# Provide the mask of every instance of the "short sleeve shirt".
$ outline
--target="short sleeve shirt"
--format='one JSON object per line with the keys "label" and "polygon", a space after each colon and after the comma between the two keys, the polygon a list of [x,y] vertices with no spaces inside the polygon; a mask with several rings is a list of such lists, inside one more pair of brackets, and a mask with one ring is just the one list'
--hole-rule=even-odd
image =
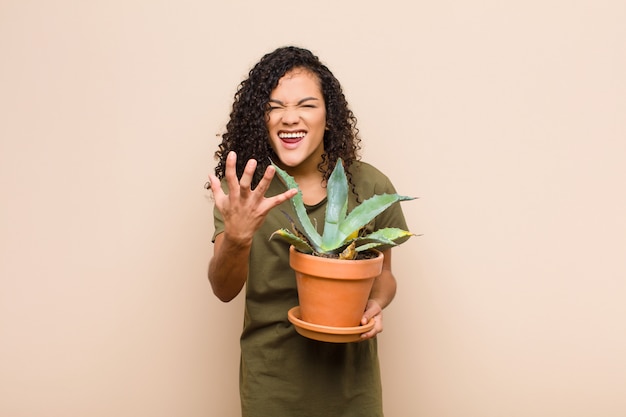
{"label": "short sleeve shirt", "polygon": [[[288,244],[280,239],[269,239],[272,233],[281,228],[289,228],[290,224],[283,211],[296,218],[289,201],[271,210],[253,239],[249,262],[249,272],[245,289],[246,294],[243,329],[241,336],[240,391],[243,417],[357,417],[382,417],[382,395],[376,338],[361,342],[347,343],[328,343],[308,339],[298,334],[287,318],[287,311],[298,304],[295,276],[289,265]],[[357,193],[361,202],[375,194],[396,192],[388,177],[372,166],[363,162],[355,162],[350,168]],[[407,228],[400,204],[395,204],[382,213],[367,227],[374,230],[386,227]],[[325,200],[314,206],[306,207],[313,224],[322,228],[326,204]],[[286,191],[286,186],[275,176],[265,196],[272,196]],[[223,221],[219,211],[215,209],[215,236],[223,231]],[[349,211],[357,204],[356,196],[352,193],[349,199]]]}

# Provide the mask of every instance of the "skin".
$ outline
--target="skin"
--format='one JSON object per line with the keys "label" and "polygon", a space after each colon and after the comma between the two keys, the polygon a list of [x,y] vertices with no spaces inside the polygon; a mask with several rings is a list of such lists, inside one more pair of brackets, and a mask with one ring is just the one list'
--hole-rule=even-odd
{"label": "skin", "polygon": [[[317,168],[324,151],[323,139],[326,122],[326,109],[318,78],[307,70],[295,69],[285,74],[271,94],[266,119],[270,143],[279,160],[275,162],[297,180],[306,204],[317,204],[327,195],[322,176]],[[224,218],[224,232],[216,236],[213,256],[209,262],[208,276],[214,293],[221,301],[228,302],[237,296],[245,284],[249,268],[248,262],[253,236],[262,224],[269,211],[295,195],[297,190],[290,190],[272,197],[264,197],[276,170],[270,165],[256,188],[251,188],[252,179],[257,163],[253,158],[247,162],[243,175],[238,179],[236,173],[236,154],[232,152],[227,156],[225,176],[230,192],[225,194],[217,177],[210,173],[209,179],[216,206]],[[396,290],[396,281],[391,268],[391,250],[385,250],[382,274],[376,279],[361,324],[366,324],[373,318],[375,322],[374,328],[360,337],[366,340],[383,331],[382,311],[394,298]],[[280,137],[282,133],[298,134],[297,138]]]}
{"label": "skin", "polygon": [[[279,81],[277,86],[271,93],[269,103],[270,109],[267,113],[266,125],[268,129],[270,145],[278,157],[277,164],[293,176],[303,192],[304,203],[313,205],[321,201],[326,195],[326,191],[322,184],[322,175],[317,168],[324,152],[323,138],[326,125],[326,109],[318,78],[307,70],[296,69],[289,72]],[[300,138],[281,138],[280,134],[305,134]]]}

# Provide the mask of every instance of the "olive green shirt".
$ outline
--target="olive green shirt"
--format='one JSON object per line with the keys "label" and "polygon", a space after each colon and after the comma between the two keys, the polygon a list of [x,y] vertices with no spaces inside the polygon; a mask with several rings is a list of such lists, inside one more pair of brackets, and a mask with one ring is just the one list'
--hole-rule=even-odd
{"label": "olive green shirt", "polygon": [[[376,338],[361,342],[349,343],[327,343],[308,339],[298,334],[287,318],[287,311],[298,304],[295,276],[289,265],[288,244],[280,239],[269,239],[274,230],[291,227],[283,211],[296,218],[290,202],[285,202],[271,211],[253,239],[249,262],[249,274],[247,279],[243,331],[241,335],[240,392],[243,417],[382,417],[382,392]],[[393,185],[385,175],[367,163],[357,162],[350,168],[361,202],[374,194],[395,193]],[[385,227],[407,228],[400,204],[394,204],[375,219],[368,227],[375,230]],[[323,228],[326,200],[307,208],[313,223]],[[265,196],[272,196],[286,191],[286,186],[275,176]],[[223,231],[224,225],[219,211],[215,209],[215,236]],[[349,210],[356,206],[356,197],[350,195]]]}

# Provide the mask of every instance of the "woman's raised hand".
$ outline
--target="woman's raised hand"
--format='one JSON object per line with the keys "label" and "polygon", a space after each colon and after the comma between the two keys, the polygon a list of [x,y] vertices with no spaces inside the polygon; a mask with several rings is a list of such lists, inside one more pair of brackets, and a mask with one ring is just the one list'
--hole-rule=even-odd
{"label": "woman's raised hand", "polygon": [[213,174],[209,174],[210,187],[213,193],[216,206],[224,218],[224,234],[235,242],[250,243],[254,234],[262,224],[269,211],[273,208],[296,195],[297,190],[292,189],[272,197],[264,197],[275,174],[275,168],[270,165],[266,170],[261,180],[255,188],[251,188],[252,179],[257,166],[256,160],[250,158],[245,167],[241,179],[237,179],[236,168],[237,155],[232,151],[227,155],[225,176],[229,193],[225,194],[217,177]]}

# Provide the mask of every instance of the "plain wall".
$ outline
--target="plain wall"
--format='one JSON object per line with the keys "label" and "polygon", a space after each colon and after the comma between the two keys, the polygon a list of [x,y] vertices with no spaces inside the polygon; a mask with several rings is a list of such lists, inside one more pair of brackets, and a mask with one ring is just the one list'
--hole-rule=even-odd
{"label": "plain wall", "polygon": [[205,273],[212,250],[212,201],[202,186],[215,163],[213,155],[225,125],[236,86],[261,55],[287,43],[305,46],[319,55],[341,81],[361,128],[364,158],[388,174],[400,192],[421,198],[402,204],[412,232],[422,234],[394,251],[394,269],[400,286],[395,302],[385,311],[385,331],[379,336],[386,415],[390,417],[621,417],[626,415],[626,208],[626,3],[620,0],[556,1],[333,1],[273,3],[251,1],[0,1],[0,415],[10,417],[239,416],[237,377],[243,294],[227,305],[213,297]]}

